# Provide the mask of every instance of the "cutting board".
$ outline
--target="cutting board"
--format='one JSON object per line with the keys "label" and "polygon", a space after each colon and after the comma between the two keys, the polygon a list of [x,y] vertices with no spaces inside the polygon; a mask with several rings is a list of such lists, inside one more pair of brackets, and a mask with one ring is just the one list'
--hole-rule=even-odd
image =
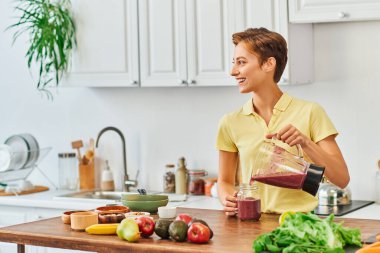
{"label": "cutting board", "polygon": [[[16,194],[18,195],[22,195],[34,193],[45,191],[49,190],[49,188],[45,186],[43,186],[36,185],[33,189],[25,191],[22,191]],[[16,195],[15,193],[9,192],[5,192],[5,190],[3,189],[1,190],[0,191],[0,196],[12,196]]]}

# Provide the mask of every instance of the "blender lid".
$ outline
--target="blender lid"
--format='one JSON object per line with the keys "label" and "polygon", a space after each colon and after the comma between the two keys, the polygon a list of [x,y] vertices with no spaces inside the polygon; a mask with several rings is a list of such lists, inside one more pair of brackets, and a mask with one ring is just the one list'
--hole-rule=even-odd
{"label": "blender lid", "polygon": [[308,167],[307,172],[302,188],[302,190],[314,196],[317,194],[319,187],[319,185],[322,179],[322,177],[324,173],[325,168],[314,164],[310,164],[309,169]]}

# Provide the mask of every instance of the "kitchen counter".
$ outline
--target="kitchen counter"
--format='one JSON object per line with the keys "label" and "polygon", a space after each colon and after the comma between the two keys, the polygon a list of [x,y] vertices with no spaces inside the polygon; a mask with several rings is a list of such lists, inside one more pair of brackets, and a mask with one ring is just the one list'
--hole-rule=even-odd
{"label": "kitchen counter", "polygon": [[[120,239],[116,236],[104,235],[90,235],[84,232],[78,232],[71,230],[70,226],[62,223],[61,218],[54,218],[48,219],[6,227],[0,229],[0,241],[6,242],[17,243],[19,252],[23,252],[25,245],[31,245],[60,248],[102,252],[182,252],[217,252],[221,253],[240,252],[252,252],[252,242],[258,235],[271,231],[278,226],[278,215],[270,214],[263,214],[259,222],[241,221],[235,218],[229,218],[225,216],[223,211],[185,208],[178,208],[177,212],[186,212],[193,216],[206,220],[214,232],[214,237],[208,244],[194,244],[187,242],[176,242],[169,240],[162,240],[155,234],[149,238],[141,238],[138,243],[129,243]],[[345,219],[345,226],[360,228],[362,233],[362,240],[378,232],[380,225],[380,220]],[[337,222],[342,219],[336,219]]]}
{"label": "kitchen counter", "polygon": [[[48,191],[26,195],[12,196],[0,196],[0,205],[10,206],[29,207],[45,208],[58,209],[78,209],[84,210],[93,209],[97,207],[102,205],[120,203],[120,202],[113,200],[95,199],[73,198],[62,198],[58,196],[60,196],[71,192],[72,191],[50,190]],[[168,206],[185,206],[193,208],[202,208],[219,210],[223,209],[217,198],[215,198],[204,196],[188,196],[187,201],[169,202]]]}
{"label": "kitchen counter", "polygon": [[[0,205],[7,206],[32,207],[40,208],[61,209],[66,210],[71,209],[86,210],[95,208],[101,205],[119,203],[113,200],[107,200],[95,199],[57,198],[59,196],[70,192],[71,191],[53,190],[27,195],[11,196],[4,196],[0,197]],[[222,210],[222,206],[217,198],[202,196],[188,196],[187,201],[177,202],[169,202],[168,206],[176,206],[181,207],[205,209]],[[373,204],[340,217],[345,218],[372,219],[376,219],[380,220],[380,205],[376,204]]]}

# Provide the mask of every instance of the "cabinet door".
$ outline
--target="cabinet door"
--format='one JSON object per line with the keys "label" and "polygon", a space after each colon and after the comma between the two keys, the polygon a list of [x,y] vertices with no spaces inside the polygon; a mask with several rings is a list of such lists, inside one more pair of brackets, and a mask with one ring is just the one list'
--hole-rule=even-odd
{"label": "cabinet door", "polygon": [[149,87],[150,86],[175,86],[186,85],[187,76],[186,49],[185,0],[139,0],[139,25],[140,47],[140,56],[141,86]]}
{"label": "cabinet door", "polygon": [[138,66],[138,36],[137,13],[137,0],[73,0],[72,4],[77,32],[77,48],[74,52],[73,56],[71,69],[64,81],[64,85],[109,87],[126,86],[137,86],[139,81],[138,77],[139,73]]}
{"label": "cabinet door", "polygon": [[329,22],[351,21],[372,20],[376,20],[380,19],[380,0],[289,0],[289,8],[290,22],[300,23]]}
{"label": "cabinet door", "polygon": [[234,31],[236,13],[231,0],[188,0],[186,8],[186,26],[187,36],[188,84],[196,86],[218,86],[235,85],[234,79],[230,77],[230,72],[233,52],[232,47],[231,36]]}

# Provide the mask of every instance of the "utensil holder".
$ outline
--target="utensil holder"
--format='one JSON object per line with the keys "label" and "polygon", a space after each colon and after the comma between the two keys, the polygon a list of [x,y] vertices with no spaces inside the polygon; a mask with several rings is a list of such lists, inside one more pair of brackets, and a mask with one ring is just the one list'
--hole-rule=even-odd
{"label": "utensil holder", "polygon": [[79,164],[79,173],[80,189],[83,190],[91,190],[95,189],[95,172],[94,163],[93,159],[87,164]]}

